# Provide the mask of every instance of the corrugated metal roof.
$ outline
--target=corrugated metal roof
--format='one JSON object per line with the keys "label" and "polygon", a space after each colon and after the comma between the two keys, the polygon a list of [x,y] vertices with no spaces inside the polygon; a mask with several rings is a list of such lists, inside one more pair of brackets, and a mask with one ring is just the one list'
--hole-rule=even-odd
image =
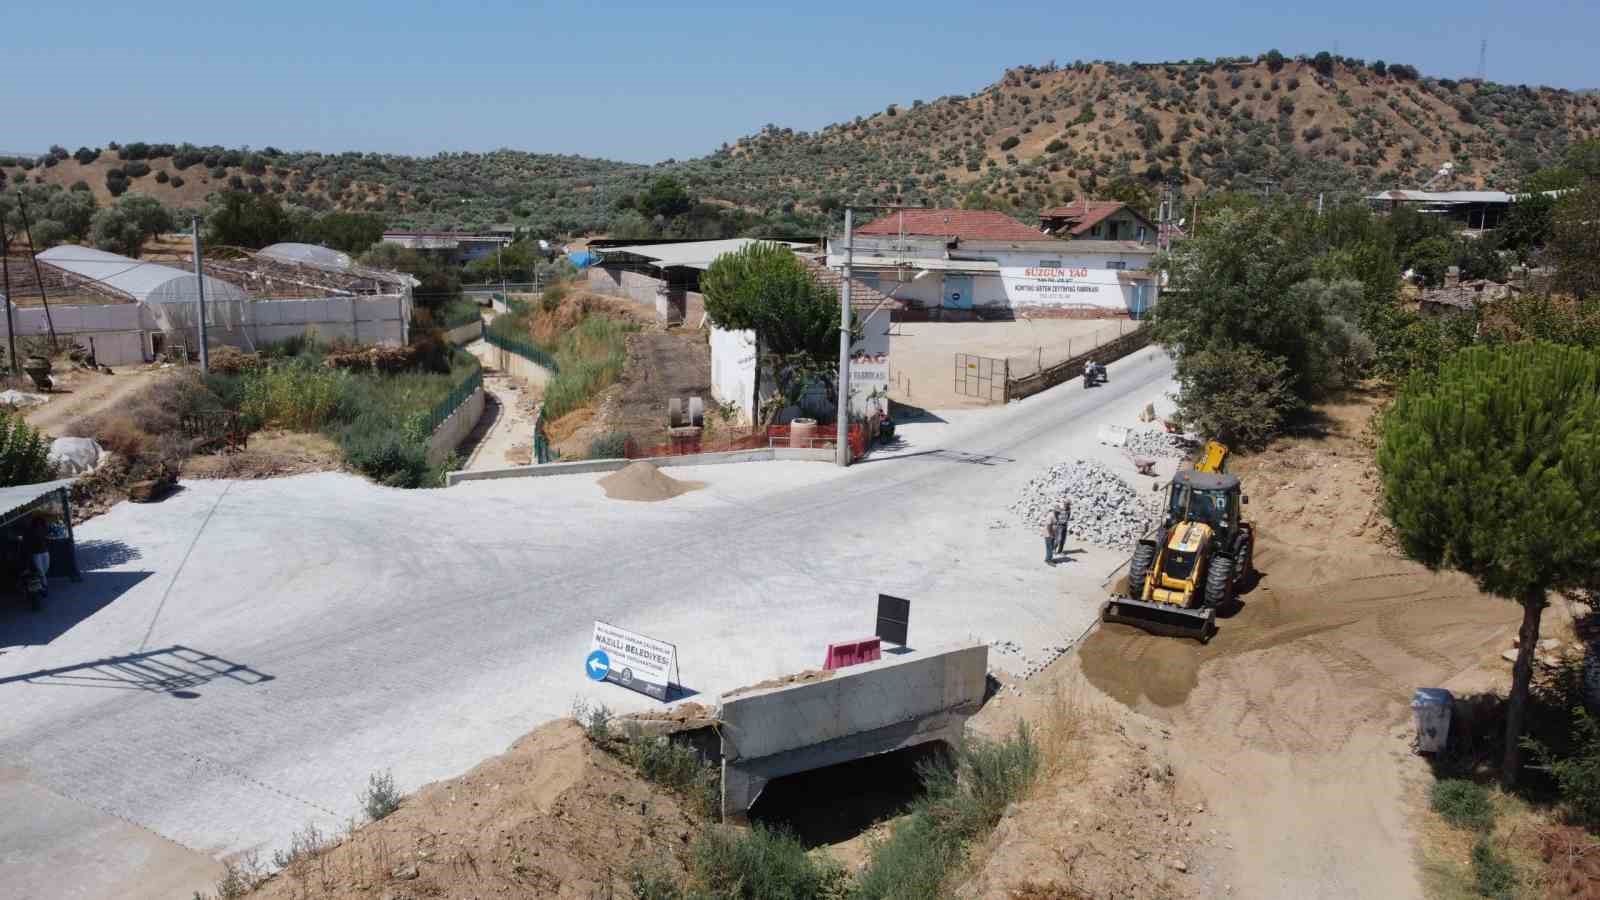
{"label": "corrugated metal roof", "polygon": [[31,505],[41,498],[61,488],[69,487],[76,479],[67,478],[34,484],[0,487],[0,524],[9,521],[15,513]]}
{"label": "corrugated metal roof", "polygon": [[596,249],[603,259],[609,255],[625,253],[646,258],[657,268],[684,267],[704,270],[717,258],[727,253],[735,252],[753,243],[778,243],[794,249],[810,245],[794,242],[764,241],[748,238],[731,239],[662,244],[631,245]]}
{"label": "corrugated metal roof", "polygon": [[[192,272],[161,264],[143,261],[92,248],[74,245],[60,245],[36,254],[39,261],[68,274],[92,281],[127,295],[142,303],[192,302],[196,294],[196,279]],[[248,300],[247,292],[233,284],[206,275],[204,283],[207,299],[224,300]]]}

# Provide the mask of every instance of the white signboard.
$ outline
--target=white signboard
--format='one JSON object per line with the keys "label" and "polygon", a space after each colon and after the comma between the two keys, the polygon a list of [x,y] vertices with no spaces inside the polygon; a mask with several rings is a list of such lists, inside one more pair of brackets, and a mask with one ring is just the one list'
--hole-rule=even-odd
{"label": "white signboard", "polygon": [[1119,278],[1120,270],[1068,267],[1001,268],[1001,277],[1008,300],[1013,307],[1043,306],[1088,307],[1125,311],[1128,307],[1125,286]]}
{"label": "white signboard", "polygon": [[592,649],[585,661],[585,674],[592,680],[610,682],[665,702],[671,685],[677,682],[676,650],[674,645],[597,620],[594,625]]}

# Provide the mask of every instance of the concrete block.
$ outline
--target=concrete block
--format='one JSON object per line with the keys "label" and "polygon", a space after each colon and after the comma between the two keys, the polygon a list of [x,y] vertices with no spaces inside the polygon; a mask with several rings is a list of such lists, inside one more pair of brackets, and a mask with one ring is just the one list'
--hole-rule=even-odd
{"label": "concrete block", "polygon": [[913,653],[837,671],[831,678],[722,696],[719,707],[725,759],[735,760],[768,756],[956,710],[976,711],[984,697],[987,670],[987,644],[973,644],[952,649]]}

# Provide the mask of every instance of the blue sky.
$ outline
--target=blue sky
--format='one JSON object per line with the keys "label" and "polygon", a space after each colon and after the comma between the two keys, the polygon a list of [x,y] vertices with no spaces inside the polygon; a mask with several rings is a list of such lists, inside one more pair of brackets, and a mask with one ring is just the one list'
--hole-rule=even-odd
{"label": "blue sky", "polygon": [[1291,55],[1329,49],[1354,57],[1410,63],[1431,76],[1471,76],[1477,67],[1479,39],[1489,39],[1487,73],[1493,81],[1600,88],[1592,44],[1600,31],[1600,3],[1533,0],[1518,3],[1325,0],[1285,12],[1283,3],[923,2],[721,3],[354,2],[343,0],[218,3],[20,3],[0,15],[0,100],[8,111],[0,128],[0,152],[134,140],[412,153],[509,148],[649,162],[700,155],[770,123],[807,130],[899,103],[978,91],[1012,65],[1079,59],[1143,61],[1258,53],[1274,46]]}

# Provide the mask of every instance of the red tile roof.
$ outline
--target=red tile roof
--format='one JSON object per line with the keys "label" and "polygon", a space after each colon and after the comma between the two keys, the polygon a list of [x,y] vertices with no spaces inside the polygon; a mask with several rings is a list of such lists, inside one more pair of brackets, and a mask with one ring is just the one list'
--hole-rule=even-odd
{"label": "red tile roof", "polygon": [[[1122,201],[1080,200],[1063,206],[1043,210],[1040,214],[1041,222],[1045,223],[1053,219],[1064,219],[1064,223],[1052,231],[1056,234],[1065,233],[1075,236],[1086,234],[1097,224],[1128,205]],[[1145,218],[1135,210],[1130,210],[1141,219]]]}
{"label": "red tile roof", "polygon": [[984,210],[941,209],[908,209],[888,212],[880,218],[856,229],[857,234],[872,236],[894,236],[903,233],[909,235],[950,237],[975,241],[1034,241],[1050,239],[1036,228],[999,212]]}
{"label": "red tile roof", "polygon": [[[891,298],[864,282],[858,277],[851,277],[851,304],[853,308],[862,308],[873,309],[882,304],[886,309],[903,309],[907,305],[902,300]],[[829,268],[815,258],[803,257],[803,260],[811,272],[813,279],[821,286],[841,292],[843,283],[842,272]]]}

